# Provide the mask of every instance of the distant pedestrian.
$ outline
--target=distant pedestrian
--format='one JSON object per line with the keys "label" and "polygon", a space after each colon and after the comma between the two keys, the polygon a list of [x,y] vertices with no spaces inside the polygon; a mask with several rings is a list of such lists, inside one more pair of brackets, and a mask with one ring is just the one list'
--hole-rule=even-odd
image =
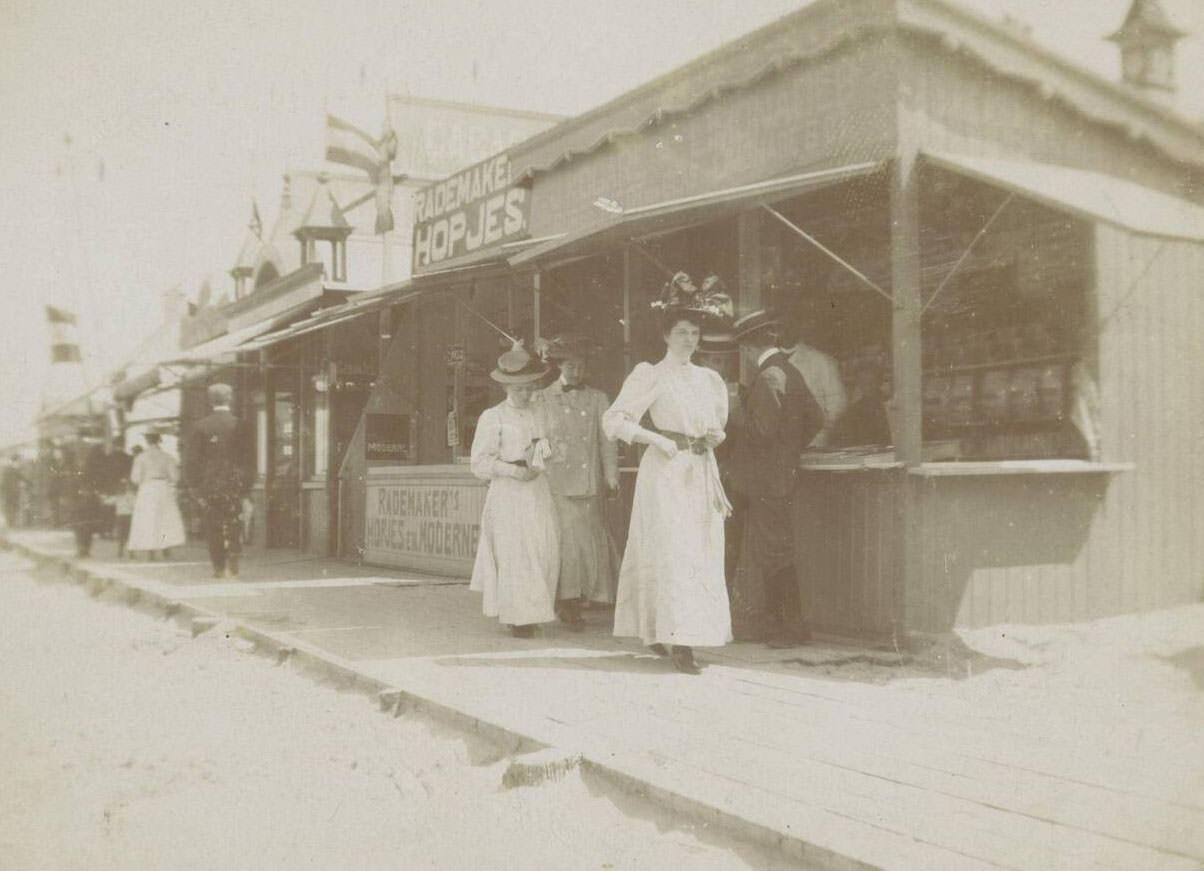
{"label": "distant pedestrian", "polygon": [[104,506],[102,500],[105,458],[104,449],[99,445],[94,445],[88,453],[82,465],[75,466],[76,476],[70,489],[71,513],[71,523],[76,545],[76,556],[89,557],[93,537],[102,530],[104,519]]}
{"label": "distant pedestrian", "polygon": [[560,618],[571,630],[579,631],[585,626],[581,608],[587,604],[613,604],[617,574],[617,553],[606,522],[603,501],[606,494],[618,492],[619,479],[616,443],[602,431],[601,418],[610,403],[605,393],[586,384],[586,356],[591,347],[584,337],[562,336],[548,341],[542,356],[560,367],[559,379],[536,394],[535,404],[542,417],[542,428],[552,448],[545,473],[555,502],[560,545],[560,561],[556,608]]}
{"label": "distant pedestrian", "polygon": [[120,483],[120,488],[115,496],[113,505],[115,516],[114,532],[117,543],[117,554],[119,558],[124,557],[127,551],[127,542],[130,534],[131,520],[136,501],[136,489],[128,478]]}
{"label": "distant pedestrian", "polygon": [[243,505],[253,483],[254,471],[251,436],[241,420],[230,411],[234,392],[228,384],[216,383],[209,386],[207,395],[212,411],[196,423],[186,437],[184,448],[186,483],[194,502],[200,508],[214,577],[238,578],[243,547]]}
{"label": "distant pedestrian", "polygon": [[43,469],[44,493],[44,505],[53,528],[59,528],[64,525],[70,512],[69,507],[70,495],[74,487],[78,469],[73,454],[62,446],[55,446],[46,456]]}
{"label": "distant pedestrian", "polygon": [[513,636],[526,638],[533,636],[537,625],[557,619],[554,607],[559,569],[559,544],[553,499],[543,468],[551,451],[531,402],[538,381],[546,376],[549,369],[518,343],[499,358],[491,377],[505,388],[506,399],[480,414],[471,449],[471,469],[475,476],[489,482],[480,528],[480,538],[469,587],[483,594],[482,613],[510,626]]}
{"label": "distant pedestrian", "polygon": [[131,470],[132,458],[115,442],[109,442],[105,447],[103,456],[100,489],[103,506],[102,522],[98,531],[104,536],[109,536],[115,533],[117,498],[126,485]]}
{"label": "distant pedestrian", "polygon": [[177,460],[160,447],[161,436],[157,433],[149,433],[144,437],[148,447],[133,461],[130,478],[138,489],[131,521],[130,535],[127,546],[129,551],[146,551],[150,560],[159,552],[166,559],[171,548],[184,544],[186,539],[181,516],[176,500],[175,486],[179,479],[179,470]]}
{"label": "distant pedestrian", "polygon": [[743,406],[739,440],[733,460],[733,480],[747,498],[748,512],[744,558],[750,564],[740,583],[760,582],[769,611],[769,647],[784,648],[805,643],[811,638],[800,603],[800,587],[795,565],[793,499],[799,455],[824,426],[824,411],[787,355],[776,347],[778,319],[764,310],[745,315],[733,325],[733,335],[756,374]]}
{"label": "distant pedestrian", "polygon": [[20,515],[22,491],[26,484],[25,478],[20,466],[20,457],[14,453],[10,458],[0,477],[0,498],[2,498],[4,518],[8,528],[12,529],[20,526]]}

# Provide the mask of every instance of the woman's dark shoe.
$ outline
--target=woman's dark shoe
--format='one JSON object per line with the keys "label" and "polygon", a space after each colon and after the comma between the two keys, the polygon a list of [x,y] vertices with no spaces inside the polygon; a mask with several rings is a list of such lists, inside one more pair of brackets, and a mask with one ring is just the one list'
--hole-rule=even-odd
{"label": "woman's dark shoe", "polygon": [[534,624],[528,624],[524,625],[516,625],[511,627],[511,635],[518,638],[530,638],[534,637],[536,628]]}
{"label": "woman's dark shoe", "polygon": [[665,657],[669,656],[669,652],[665,645],[660,643],[654,643],[649,646],[649,650],[659,656]]}
{"label": "woman's dark shoe", "polygon": [[670,657],[676,670],[683,673],[696,675],[701,673],[701,669],[694,660],[692,649],[688,646],[673,645],[671,649]]}
{"label": "woman's dark shoe", "polygon": [[577,632],[583,631],[585,627],[585,621],[581,611],[580,600],[576,599],[561,601],[558,611],[560,619],[570,631]]}

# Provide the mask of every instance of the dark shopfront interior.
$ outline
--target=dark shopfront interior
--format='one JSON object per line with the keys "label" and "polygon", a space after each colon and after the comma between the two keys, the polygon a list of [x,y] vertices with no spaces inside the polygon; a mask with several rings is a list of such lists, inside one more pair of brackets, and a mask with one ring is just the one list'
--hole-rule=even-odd
{"label": "dark shopfront interior", "polygon": [[[567,331],[588,333],[604,348],[590,363],[592,383],[613,397],[633,365],[665,353],[651,303],[675,270],[722,277],[740,313],[763,305],[779,308],[807,343],[834,357],[850,399],[858,398],[857,372],[875,370],[884,411],[897,383],[900,359],[919,368],[916,391],[890,407],[884,435],[871,442],[814,447],[801,458],[795,546],[812,568],[815,625],[820,629],[879,637],[895,636],[918,608],[917,625],[948,628],[956,594],[916,593],[907,578],[942,578],[949,568],[930,561],[955,550],[968,577],[981,576],[983,559],[1002,577],[1026,572],[1022,543],[990,532],[991,523],[964,530],[952,545],[945,539],[966,502],[963,491],[940,475],[979,475],[976,516],[995,515],[1015,523],[1018,511],[1044,517],[1060,545],[1042,550],[1040,558],[1078,570],[1085,538],[1114,467],[1098,464],[1098,345],[1093,332],[1093,223],[1008,188],[923,162],[919,171],[920,315],[902,336],[892,292],[890,168],[882,164],[770,198],[681,211],[575,238],[542,254],[415,281],[413,298],[393,308],[393,345],[373,402],[404,420],[408,453],[402,465],[463,488],[472,482],[466,466],[477,417],[503,394],[487,376],[506,343],[501,330],[529,341]],[[623,490],[610,520],[622,543],[638,450],[622,448]],[[1006,462],[1080,463],[1052,487],[1045,467],[1034,467],[1022,482]],[[896,446],[900,425],[922,435],[918,465],[908,467]],[[364,536],[357,520],[343,529],[347,556]],[[734,390],[740,364],[731,352],[719,362]]]}

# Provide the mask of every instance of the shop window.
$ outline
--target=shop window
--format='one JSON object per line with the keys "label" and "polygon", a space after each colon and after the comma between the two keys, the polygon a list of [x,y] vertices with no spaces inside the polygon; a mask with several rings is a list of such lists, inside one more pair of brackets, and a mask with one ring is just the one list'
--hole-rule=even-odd
{"label": "shop window", "polygon": [[297,447],[301,451],[302,473],[306,479],[319,479],[326,476],[330,446],[329,438],[330,402],[332,384],[331,370],[337,371],[337,367],[330,367],[326,354],[328,340],[324,333],[316,332],[300,339],[299,357],[301,364],[299,383],[301,395],[300,412],[300,436]]}
{"label": "shop window", "polygon": [[[854,273],[773,216],[765,214],[760,225],[761,305],[782,313],[781,346],[792,351],[800,342],[827,358],[837,374],[820,399],[825,411],[834,410],[825,429],[812,444],[811,449],[848,449],[886,450],[894,441],[886,414],[886,400],[892,395],[891,302]],[[870,176],[774,205],[775,210],[884,290],[890,288],[889,202],[883,178]],[[813,391],[821,390],[824,381],[811,385]]]}
{"label": "shop window", "polygon": [[414,348],[416,377],[414,387],[418,400],[418,462],[427,465],[450,463],[453,458],[453,451],[459,443],[459,428],[455,425],[456,415],[453,368],[449,364],[449,350],[455,345],[456,305],[448,292],[415,303]]}
{"label": "shop window", "polygon": [[513,296],[533,297],[533,292],[529,287],[522,291],[510,291],[504,281],[481,282],[457,291],[461,304],[457,313],[458,326],[457,341],[450,350],[446,365],[452,370],[454,379],[452,403],[456,420],[449,422],[449,439],[456,439],[454,457],[467,458],[470,454],[478,418],[487,408],[501,401],[505,393],[490,376],[499,355],[509,347],[509,342],[499,330],[526,341],[531,346],[534,337],[511,327]]}
{"label": "shop window", "polygon": [[[325,333],[325,356],[319,363],[325,382],[325,401],[317,407],[324,412],[315,422],[324,432],[315,432],[315,440],[326,443],[322,461],[337,471],[342,464],[373,387],[378,383],[380,375],[379,355],[380,351],[381,314],[373,312],[332,328]],[[388,393],[395,401],[404,403],[407,411],[412,410],[414,392],[411,384],[398,383],[401,372],[394,372],[388,386]],[[399,334],[397,327],[385,327],[391,336]],[[401,370],[413,370],[414,366],[397,366]],[[408,442],[411,435],[407,432],[404,439]]]}
{"label": "shop window", "polygon": [[1019,198],[1009,201],[995,223],[975,242],[977,232],[1006,198],[1006,192],[934,171],[929,175],[922,199],[922,283],[926,309],[922,322],[923,392],[923,432],[929,456],[948,459],[1089,458],[1092,422],[1071,411],[1078,399],[1091,392],[1092,362],[1086,335],[1089,236],[1085,224]]}
{"label": "shop window", "polygon": [[[625,376],[624,311],[621,257],[598,256],[547,273],[541,293],[541,334],[545,339],[567,334],[586,336],[597,344],[597,350],[587,362],[587,381],[614,398]],[[644,311],[637,313],[636,319],[649,320]]]}

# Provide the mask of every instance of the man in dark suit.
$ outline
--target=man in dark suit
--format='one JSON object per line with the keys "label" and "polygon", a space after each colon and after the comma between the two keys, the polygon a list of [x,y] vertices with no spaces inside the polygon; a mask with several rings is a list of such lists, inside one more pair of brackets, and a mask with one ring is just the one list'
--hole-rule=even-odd
{"label": "man in dark suit", "polygon": [[212,410],[192,427],[184,445],[185,478],[203,513],[205,532],[215,577],[238,577],[242,546],[241,514],[243,501],[250,489],[254,475],[249,434],[239,419],[231,413],[232,388],[219,382],[208,387],[208,397]]}
{"label": "man in dark suit", "polygon": [[748,498],[748,510],[745,554],[749,569],[759,574],[773,625],[768,643],[772,648],[786,648],[806,643],[810,638],[800,601],[800,587],[795,565],[792,499],[799,456],[823,426],[823,411],[798,370],[790,364],[789,356],[776,347],[779,320],[762,309],[739,318],[733,326],[733,338],[740,344],[746,363],[757,373],[739,413],[741,431],[732,461],[734,483]]}

